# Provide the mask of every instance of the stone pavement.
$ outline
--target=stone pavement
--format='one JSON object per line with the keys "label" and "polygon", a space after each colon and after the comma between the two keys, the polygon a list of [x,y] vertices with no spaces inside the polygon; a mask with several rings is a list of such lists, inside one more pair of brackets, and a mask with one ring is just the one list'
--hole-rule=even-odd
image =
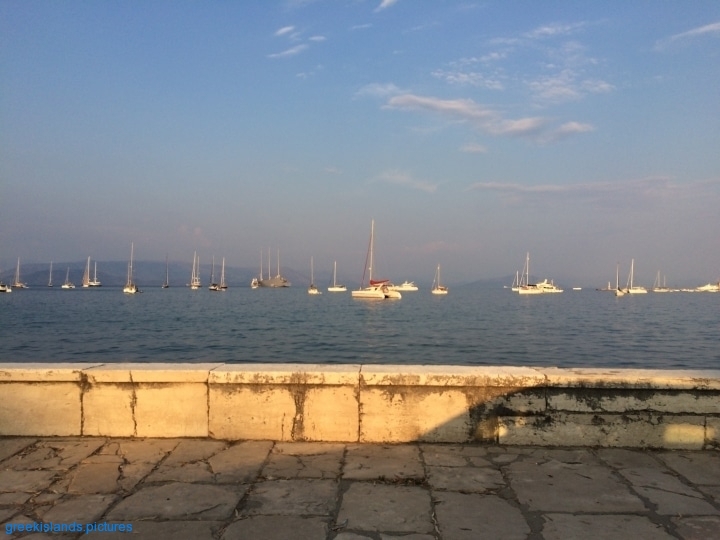
{"label": "stone pavement", "polygon": [[[0,438],[0,521],[7,538],[48,539],[92,538],[111,539],[145,538],[164,539],[356,540],[583,539],[699,539],[720,538],[720,453],[713,451],[664,451],[423,444],[384,445],[380,444],[280,443],[265,441],[229,442],[203,439],[6,438]],[[77,532],[38,532],[43,526],[77,527]]]}

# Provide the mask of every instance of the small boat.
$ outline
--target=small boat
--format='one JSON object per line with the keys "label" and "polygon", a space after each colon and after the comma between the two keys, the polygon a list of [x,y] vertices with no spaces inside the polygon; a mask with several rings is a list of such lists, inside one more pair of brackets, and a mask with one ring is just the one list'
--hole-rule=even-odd
{"label": "small boat", "polygon": [[191,280],[189,285],[192,290],[198,290],[201,286],[201,281],[199,275],[199,258],[196,252],[194,252],[192,272],[191,273]]}
{"label": "small boat", "polygon": [[69,268],[68,266],[66,274],[66,278],[64,282],[61,286],[62,289],[74,289],[75,285],[69,280]]}
{"label": "small boat", "polygon": [[321,292],[314,283],[314,273],[313,262],[313,258],[311,255],[311,282],[309,287],[308,288],[308,294],[313,295],[318,295],[322,294],[322,290]]}
{"label": "small boat", "polygon": [[337,284],[336,277],[337,264],[335,260],[334,264],[333,277],[333,284],[328,287],[328,292],[347,292],[347,287],[341,284]]}
{"label": "small boat", "polygon": [[11,293],[12,291],[12,287],[8,285],[7,285],[1,281],[0,282],[0,293]]}
{"label": "small boat", "polygon": [[433,284],[431,289],[431,293],[435,295],[448,295],[448,288],[440,284],[440,265],[438,264],[433,282]]}
{"label": "small boat", "polygon": [[12,288],[21,289],[29,288],[26,284],[21,281],[20,276],[20,258],[18,258],[18,259],[15,276],[12,284]]}
{"label": "small boat", "polygon": [[572,290],[575,291],[581,291],[582,289],[582,287],[573,287]]}
{"label": "small boat", "polygon": [[390,290],[400,291],[405,292],[409,292],[418,291],[418,286],[412,281],[405,281],[399,285],[389,285]]}
{"label": "small boat", "polygon": [[129,294],[135,294],[140,292],[133,280],[133,265],[134,245],[135,244],[131,243],[131,253],[130,260],[128,264],[128,268],[127,279],[126,283],[123,289],[123,292]]}
{"label": "small boat", "polygon": [[374,240],[374,220],[372,220],[369,246],[366,261],[369,260],[369,264],[366,268],[368,271],[368,286],[364,287],[365,279],[365,269],[364,271],[360,289],[351,292],[352,298],[367,299],[398,299],[402,298],[401,292],[390,290],[389,285],[389,280],[373,280],[373,262]]}

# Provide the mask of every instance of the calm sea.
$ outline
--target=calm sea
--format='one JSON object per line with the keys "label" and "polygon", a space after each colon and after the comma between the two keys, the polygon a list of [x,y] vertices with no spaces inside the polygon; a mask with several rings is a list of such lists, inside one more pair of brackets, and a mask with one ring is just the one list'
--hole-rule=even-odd
{"label": "calm sea", "polygon": [[364,363],[667,368],[720,369],[720,293],[667,293],[617,298],[611,293],[586,290],[523,298],[507,290],[469,286],[452,288],[447,297],[435,297],[426,290],[403,293],[402,301],[353,301],[349,292],[309,296],[303,286],[280,290],[270,289],[230,288],[226,292],[192,291],[187,288],[145,289],[143,294],[129,296],[114,288],[62,290],[37,287],[0,295],[0,362],[143,362]]}

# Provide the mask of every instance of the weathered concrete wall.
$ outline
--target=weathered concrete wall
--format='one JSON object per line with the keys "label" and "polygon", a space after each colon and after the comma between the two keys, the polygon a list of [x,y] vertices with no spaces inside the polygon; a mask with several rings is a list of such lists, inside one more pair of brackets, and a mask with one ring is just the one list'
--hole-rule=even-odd
{"label": "weathered concrete wall", "polygon": [[442,366],[261,364],[45,364],[0,363],[0,435],[36,436],[209,437],[220,439],[265,439],[283,441],[402,442],[420,440],[432,442],[482,442],[512,445],[609,446],[703,449],[720,448],[720,371],[688,371]]}

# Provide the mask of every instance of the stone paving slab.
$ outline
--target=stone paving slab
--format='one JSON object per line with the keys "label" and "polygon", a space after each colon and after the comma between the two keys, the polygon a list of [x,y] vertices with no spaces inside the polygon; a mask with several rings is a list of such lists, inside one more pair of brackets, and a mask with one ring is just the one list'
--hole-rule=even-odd
{"label": "stone paving slab", "polygon": [[[614,448],[552,448],[449,444],[347,444],[314,442],[222,441],[208,439],[0,438],[0,522],[7,538],[73,540],[89,537],[112,539],[126,538],[223,540],[244,539],[283,540],[431,540],[510,539],[543,540],[632,538],[637,539],[720,539],[720,451],[660,451]],[[94,531],[44,533],[32,528],[49,523],[100,527]],[[132,533],[117,531],[119,526],[132,527]]]}

